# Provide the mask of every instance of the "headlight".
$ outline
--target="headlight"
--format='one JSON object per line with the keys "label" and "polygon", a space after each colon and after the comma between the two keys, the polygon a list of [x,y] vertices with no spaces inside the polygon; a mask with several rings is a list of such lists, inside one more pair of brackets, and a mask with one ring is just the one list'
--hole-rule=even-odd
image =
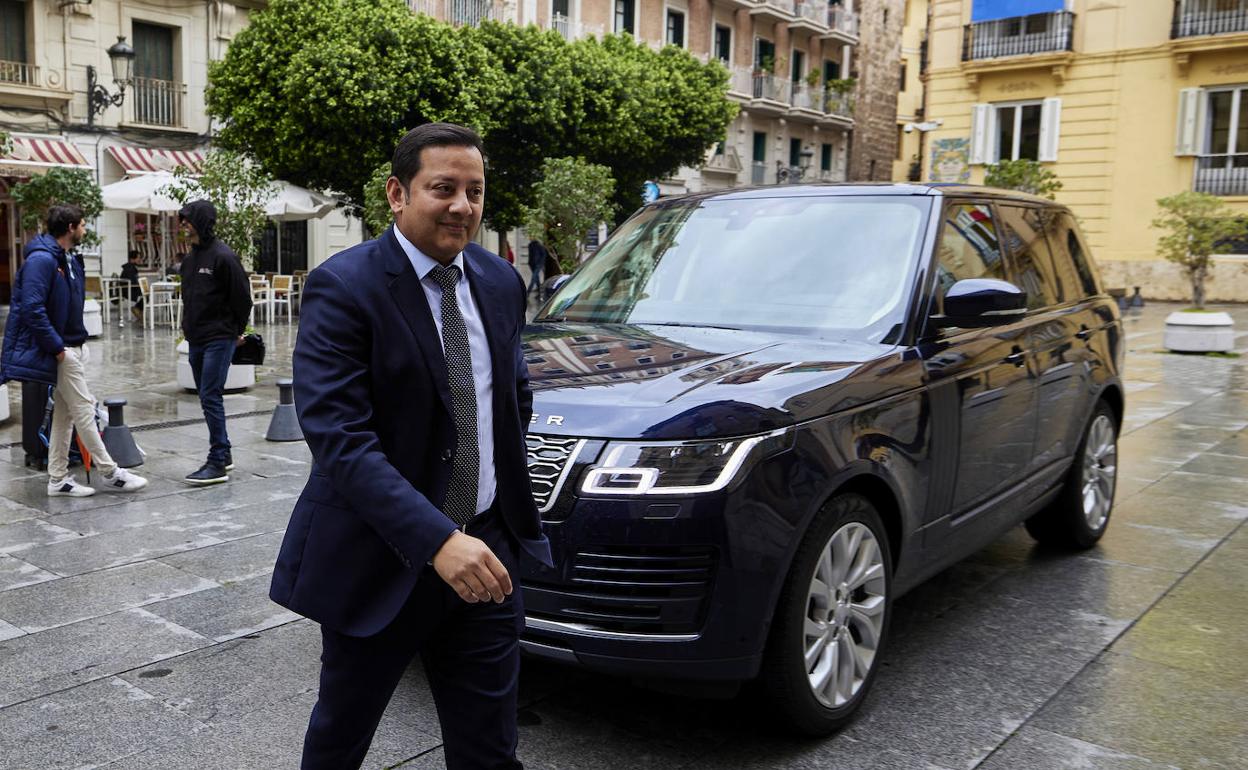
{"label": "headlight", "polygon": [[596,495],[684,495],[711,492],[726,488],[749,459],[769,456],[790,446],[793,434],[785,428],[765,434],[742,438],[689,442],[612,442],[607,445],[602,461],[587,472],[581,487],[582,493]]}

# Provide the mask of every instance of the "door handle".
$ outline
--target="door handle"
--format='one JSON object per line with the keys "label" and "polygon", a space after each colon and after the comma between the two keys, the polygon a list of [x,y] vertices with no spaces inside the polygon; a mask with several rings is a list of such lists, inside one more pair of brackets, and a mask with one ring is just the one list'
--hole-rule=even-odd
{"label": "door handle", "polygon": [[1081,324],[1080,331],[1076,332],[1074,336],[1081,340],[1086,341],[1093,337],[1094,332]]}
{"label": "door handle", "polygon": [[1012,349],[1012,353],[1004,358],[1004,362],[1012,364],[1017,367],[1022,367],[1025,363],[1025,353],[1020,347],[1016,346]]}

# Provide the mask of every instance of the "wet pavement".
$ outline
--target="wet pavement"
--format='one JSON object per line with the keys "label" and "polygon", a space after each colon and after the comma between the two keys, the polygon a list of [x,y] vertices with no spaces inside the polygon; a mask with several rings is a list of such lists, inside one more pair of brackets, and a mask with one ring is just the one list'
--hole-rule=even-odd
{"label": "wet pavement", "polygon": [[[877,684],[856,722],[831,739],[799,742],[775,729],[749,689],[728,701],[669,695],[622,680],[527,660],[523,674],[520,757],[532,768],[1062,768],[1248,768],[1248,528],[1248,355],[1238,358],[1178,356],[1161,352],[1162,319],[1174,307],[1155,304],[1128,318],[1127,406],[1117,503],[1107,535],[1097,548],[1075,555],[1041,551],[1020,528],[899,600]],[[206,456],[207,438],[195,397],[176,388],[172,332],[110,327],[93,348],[87,374],[96,395],[128,398],[127,420],[148,457],[141,470],[152,485],[140,495],[48,499],[45,475],[23,468],[16,392],[12,417],[0,431],[0,768],[296,768],[303,730],[315,696],[319,630],[267,601],[269,574],[287,517],[310,467],[307,446],[264,441],[278,376],[288,374],[293,326],[262,326],[270,351],[255,388],[225,397],[237,468],[229,485],[191,490],[178,481]],[[418,666],[399,687],[364,767],[443,768],[437,721]],[[1235,307],[1241,353],[1248,354],[1248,309]]]}

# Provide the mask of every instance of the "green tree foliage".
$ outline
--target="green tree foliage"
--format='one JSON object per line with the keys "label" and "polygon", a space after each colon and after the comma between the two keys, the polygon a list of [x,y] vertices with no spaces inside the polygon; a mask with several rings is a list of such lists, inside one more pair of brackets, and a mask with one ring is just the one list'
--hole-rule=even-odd
{"label": "green tree foliage", "polygon": [[8,133],[1,129],[0,130],[0,156],[9,154],[12,150],[12,142],[11,137]]}
{"label": "green tree foliage", "polygon": [[986,167],[985,185],[998,188],[1016,190],[1053,199],[1063,185],[1053,172],[1036,161],[1025,159],[1003,161]]}
{"label": "green tree foliage", "polygon": [[1181,267],[1191,284],[1193,304],[1198,309],[1203,309],[1205,302],[1205,282],[1213,266],[1212,256],[1223,241],[1248,237],[1248,221],[1233,216],[1229,208],[1216,196],[1205,193],[1186,191],[1156,201],[1163,215],[1152,221],[1152,226],[1164,231],[1158,242],[1159,255]]}
{"label": "green tree foliage", "polygon": [[[99,216],[103,209],[102,191],[89,170],[54,167],[44,174],[14,185],[11,192],[14,202],[21,208],[21,226],[24,231],[40,231],[44,229],[48,209],[54,204],[61,203],[75,204],[82,208],[86,219],[90,221]],[[101,243],[98,234],[89,230],[83,245],[91,246]]]}
{"label": "green tree foliage", "polygon": [[437,120],[451,120],[486,130],[497,82],[479,74],[492,71],[481,47],[468,41],[466,35],[423,15],[413,14],[402,0],[272,0],[266,9],[253,13],[248,27],[238,34],[224,58],[210,68],[207,98],[210,112],[224,120],[217,144],[252,155],[271,175],[314,189],[330,189],[359,206],[371,172],[390,156],[395,141],[411,126]]}
{"label": "green tree foliage", "polygon": [[728,72],[717,62],[702,64],[685,50],[670,46],[658,52],[626,35],[567,42],[555,32],[490,22],[458,29],[410,11],[401,0],[272,0],[236,38],[223,61],[211,67],[208,100],[210,111],[224,121],[219,143],[252,154],[272,175],[316,189],[331,189],[361,207],[371,194],[374,171],[387,160],[403,131],[429,121],[446,120],[472,126],[483,135],[488,157],[486,218],[493,229],[506,230],[520,225],[545,157],[582,157],[609,167],[617,180],[614,214],[631,212],[640,202],[641,183],[673,174],[683,165],[700,166],[706,150],[721,140],[738,107],[726,98]]}
{"label": "green tree foliage", "polygon": [[217,210],[216,235],[238,254],[244,266],[250,270],[259,251],[257,239],[267,224],[265,206],[277,193],[276,185],[257,165],[241,154],[226,150],[213,150],[206,155],[199,175],[195,176],[183,166],[174,170],[175,180],[162,191],[181,204],[194,200],[208,199]]}
{"label": "green tree foliage", "polygon": [[615,184],[610,169],[575,158],[547,159],[542,166],[542,179],[534,185],[534,205],[526,210],[525,226],[529,233],[535,235],[557,256],[561,269],[565,272],[572,272],[579,263],[585,234],[610,216],[612,209],[610,202]]}
{"label": "green tree foliage", "polygon": [[364,222],[370,233],[376,236],[386,229],[393,222],[393,215],[390,209],[385,189],[386,182],[391,174],[391,163],[387,160],[375,169],[363,191],[363,199],[362,214]]}

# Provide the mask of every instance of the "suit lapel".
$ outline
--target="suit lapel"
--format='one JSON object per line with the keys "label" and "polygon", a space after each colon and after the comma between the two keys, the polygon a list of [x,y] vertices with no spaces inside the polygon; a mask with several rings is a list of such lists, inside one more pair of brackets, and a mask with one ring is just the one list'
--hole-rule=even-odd
{"label": "suit lapel", "polygon": [[474,253],[473,247],[469,246],[464,253],[464,260],[470,275],[469,287],[481,317],[491,355],[491,367],[495,384],[494,390],[496,394],[500,392],[499,383],[507,381],[507,373],[501,370],[501,364],[506,358],[502,345],[507,341],[506,334],[507,323],[499,297],[488,277],[477,261],[479,256]]}
{"label": "suit lapel", "polygon": [[432,313],[416,272],[395,238],[390,228],[379,238],[385,255],[386,270],[391,277],[388,286],[392,297],[413,334],[447,412],[451,413],[451,399],[445,360]]}

